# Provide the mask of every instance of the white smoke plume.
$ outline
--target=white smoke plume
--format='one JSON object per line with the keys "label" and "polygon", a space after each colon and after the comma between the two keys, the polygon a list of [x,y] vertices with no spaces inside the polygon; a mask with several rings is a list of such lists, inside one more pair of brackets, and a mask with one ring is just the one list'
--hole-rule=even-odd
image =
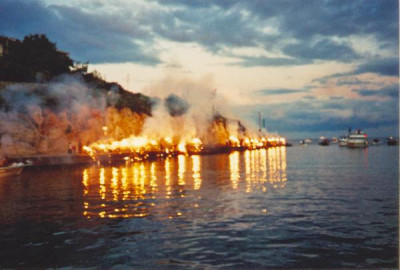
{"label": "white smoke plume", "polygon": [[[182,142],[187,142],[194,138],[200,138],[205,144],[214,145],[225,145],[231,136],[239,137],[251,134],[260,135],[255,131],[241,129],[237,119],[233,114],[223,98],[218,93],[214,86],[213,78],[209,76],[197,81],[184,78],[176,78],[168,77],[147,87],[143,92],[156,100],[152,108],[152,115],[139,114],[127,108],[117,109],[113,105],[120,99],[119,92],[115,87],[108,91],[104,89],[96,89],[84,82],[82,78],[78,76],[64,75],[46,84],[19,84],[11,85],[0,91],[0,154],[11,156],[22,156],[44,154],[64,154],[72,150],[79,154],[82,146],[101,141],[119,141],[127,138],[139,136],[158,141],[164,138],[170,138],[176,145]],[[220,115],[225,117],[215,117]]]}

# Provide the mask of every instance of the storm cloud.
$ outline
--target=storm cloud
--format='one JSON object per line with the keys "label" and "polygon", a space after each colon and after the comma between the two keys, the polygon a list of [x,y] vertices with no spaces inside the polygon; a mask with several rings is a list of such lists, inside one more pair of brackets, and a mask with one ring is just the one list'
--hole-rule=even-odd
{"label": "storm cloud", "polygon": [[[371,1],[359,0],[256,0],[252,1],[230,0],[157,0],[143,1],[121,0],[116,1],[74,0],[2,0],[0,6],[0,35],[22,39],[25,35],[37,33],[46,34],[61,50],[69,52],[73,60],[106,65],[128,63],[137,66],[131,74],[124,70],[124,77],[134,80],[150,82],[161,79],[149,75],[149,71],[160,73],[161,68],[174,72],[204,76],[209,71],[220,84],[218,94],[223,92],[239,103],[252,98],[251,105],[237,106],[238,114],[256,122],[258,110],[266,116],[266,123],[271,131],[288,132],[330,130],[340,130],[353,126],[377,129],[383,126],[391,130],[398,130],[398,85],[391,85],[399,74],[398,0]],[[237,86],[236,93],[243,93],[243,96],[231,94],[231,88]],[[266,104],[272,94],[274,104]],[[244,80],[248,83],[239,86]]]}
{"label": "storm cloud", "polygon": [[[350,44],[332,39],[332,37],[342,38],[357,35],[374,35],[382,47],[397,47],[398,27],[397,0],[375,1],[321,1],[317,0],[299,1],[202,1],[151,1],[152,7],[130,1],[120,1],[119,7],[104,3],[94,5],[93,1],[86,1],[74,6],[66,1],[58,1],[54,4],[50,1],[4,0],[0,9],[1,24],[0,33],[18,38],[31,33],[44,33],[57,42],[59,47],[69,52],[80,61],[88,61],[92,63],[131,62],[152,65],[161,64],[160,51],[153,43],[159,39],[185,43],[192,42],[200,45],[210,52],[223,54],[227,48],[242,47],[259,47],[285,55],[287,57],[271,57],[253,58],[236,55],[242,66],[268,66],[301,65],[318,60],[331,60],[347,62],[361,57]],[[374,70],[374,66],[360,66],[360,73],[363,68]],[[393,75],[394,69],[386,70],[379,70]]]}

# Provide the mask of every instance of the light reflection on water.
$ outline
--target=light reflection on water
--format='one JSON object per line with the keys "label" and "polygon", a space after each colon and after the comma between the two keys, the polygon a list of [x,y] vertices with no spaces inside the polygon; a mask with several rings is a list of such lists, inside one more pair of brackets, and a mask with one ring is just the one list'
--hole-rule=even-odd
{"label": "light reflection on water", "polygon": [[[197,155],[189,156],[180,155],[176,158],[168,158],[162,161],[135,163],[117,167],[99,167],[83,168],[82,173],[83,195],[83,215],[88,218],[98,217],[103,218],[121,218],[146,217],[156,206],[156,201],[164,198],[166,200],[184,197],[186,193],[200,191],[202,187],[202,157]],[[286,149],[281,147],[241,152],[232,152],[229,156],[229,168],[224,168],[227,163],[221,162],[216,164],[219,170],[224,169],[229,170],[230,175],[229,179],[231,188],[235,190],[239,188],[246,193],[250,193],[256,190],[267,192],[269,188],[284,188],[287,182],[286,171]],[[226,158],[226,154],[220,158]],[[194,203],[194,207],[199,206]]]}
{"label": "light reflection on water", "polygon": [[122,166],[104,166],[44,168],[25,169],[20,178],[1,179],[0,188],[0,268],[64,268],[180,269],[243,269],[364,268],[397,268],[398,261],[398,149],[384,146],[365,149],[311,146],[305,147],[275,148],[208,156],[182,156],[151,162],[140,162]]}

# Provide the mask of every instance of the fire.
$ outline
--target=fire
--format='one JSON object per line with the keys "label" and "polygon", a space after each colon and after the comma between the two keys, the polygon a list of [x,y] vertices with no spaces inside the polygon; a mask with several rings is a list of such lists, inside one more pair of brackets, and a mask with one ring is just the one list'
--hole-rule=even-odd
{"label": "fire", "polygon": [[179,144],[178,147],[177,146],[179,152],[186,153],[187,152],[186,148],[186,144],[183,142]]}
{"label": "fire", "polygon": [[240,145],[240,141],[236,136],[232,136],[232,134],[229,138],[229,139],[231,146],[235,147],[239,147]]}
{"label": "fire", "polygon": [[[156,92],[165,92],[164,86],[178,88],[178,95],[172,94],[165,98],[161,96],[151,101],[149,97],[140,94],[128,95],[130,100],[125,100],[123,95],[114,99],[109,91],[99,91],[74,78],[65,78],[65,80],[40,86],[40,97],[29,87],[20,89],[29,100],[20,111],[0,112],[1,134],[0,153],[9,156],[60,155],[70,154],[77,155],[86,154],[98,160],[106,156],[119,158],[127,161],[147,158],[148,156],[161,157],[183,154],[226,152],[286,145],[285,139],[275,135],[269,137],[257,132],[246,129],[239,120],[226,118],[218,112],[218,107],[222,105],[222,101],[215,97],[215,93],[201,97],[198,93],[208,93],[208,86],[201,82],[175,83],[165,82],[159,85],[154,85]],[[46,106],[47,102],[37,102],[48,96],[54,98]],[[6,96],[12,96],[14,88],[5,88]],[[10,107],[20,108],[10,99]],[[61,91],[52,91],[54,87]],[[196,89],[193,92],[186,89]]]}
{"label": "fire", "polygon": [[147,153],[168,154],[176,154],[199,153],[202,149],[202,143],[201,139],[196,137],[186,141],[182,140],[179,144],[175,145],[172,139],[168,137],[163,138],[158,141],[153,139],[150,140],[144,137],[140,136],[134,136],[118,141],[98,142],[94,143],[89,146],[84,146],[83,150],[87,152],[87,154],[93,157],[97,155],[113,153],[111,154],[130,154],[139,153],[143,154]]}

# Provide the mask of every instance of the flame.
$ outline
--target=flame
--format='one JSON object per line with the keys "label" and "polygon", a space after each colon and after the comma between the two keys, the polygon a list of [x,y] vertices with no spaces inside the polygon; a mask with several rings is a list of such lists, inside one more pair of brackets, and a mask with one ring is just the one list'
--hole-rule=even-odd
{"label": "flame", "polygon": [[177,146],[179,152],[186,153],[187,152],[186,147],[186,146],[185,142],[183,142],[179,144],[178,147]]}
{"label": "flame", "polygon": [[[187,138],[183,136],[179,139],[178,137],[163,137],[157,140],[153,138],[151,139],[144,136],[131,136],[131,137],[116,141],[110,140],[100,141],[84,147],[82,148],[95,160],[97,155],[114,153],[117,154],[126,154],[125,159],[126,161],[135,160],[141,160],[146,158],[150,155],[159,157],[163,157],[181,154],[195,154],[202,153],[203,149],[203,140],[197,137]],[[278,146],[286,145],[286,140],[282,137],[265,137],[261,136],[257,137],[244,137],[240,139],[234,135],[230,135],[226,145],[232,147],[232,151],[238,148],[243,149],[259,149]],[[135,155],[133,158],[130,154]]]}

